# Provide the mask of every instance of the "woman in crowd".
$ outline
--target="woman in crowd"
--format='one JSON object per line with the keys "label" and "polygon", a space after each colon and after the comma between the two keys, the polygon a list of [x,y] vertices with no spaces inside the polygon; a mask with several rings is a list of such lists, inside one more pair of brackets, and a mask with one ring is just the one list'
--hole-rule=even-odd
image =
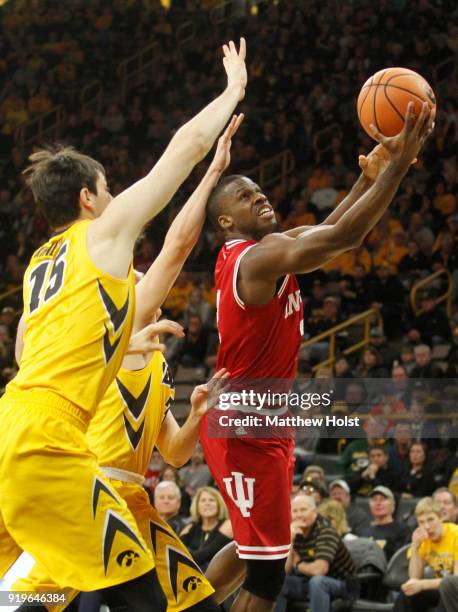
{"label": "woman in crowd", "polygon": [[198,490],[191,504],[191,511],[192,522],[186,526],[179,535],[203,571],[217,552],[233,539],[232,527],[228,517],[227,509],[221,496],[215,488],[206,486]]}
{"label": "woman in crowd", "polygon": [[431,495],[435,488],[434,478],[432,473],[428,468],[428,450],[425,442],[413,442],[409,451],[409,464],[406,473],[402,479],[403,489],[401,496],[405,498],[418,497],[423,497]]}
{"label": "woman in crowd", "polygon": [[367,346],[362,353],[360,362],[355,371],[356,377],[365,378],[388,378],[389,374],[386,368],[382,364],[382,358],[377,349]]}

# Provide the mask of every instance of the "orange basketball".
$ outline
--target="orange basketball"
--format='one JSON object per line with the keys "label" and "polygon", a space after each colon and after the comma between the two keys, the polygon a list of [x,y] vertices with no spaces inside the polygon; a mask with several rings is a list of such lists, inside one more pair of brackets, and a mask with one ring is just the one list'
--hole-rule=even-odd
{"label": "orange basketball", "polygon": [[423,102],[427,101],[431,108],[436,108],[436,98],[433,90],[426,80],[419,74],[406,68],[397,67],[380,70],[369,78],[363,86],[357,100],[357,110],[359,119],[364,130],[373,137],[368,125],[373,124],[384,136],[393,136],[399,133],[403,126],[408,103],[412,101],[414,105],[414,114],[418,116]]}

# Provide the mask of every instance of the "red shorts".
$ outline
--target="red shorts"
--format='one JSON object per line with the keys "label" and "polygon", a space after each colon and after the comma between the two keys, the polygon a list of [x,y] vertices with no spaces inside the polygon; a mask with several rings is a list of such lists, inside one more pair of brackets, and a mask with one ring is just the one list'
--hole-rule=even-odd
{"label": "red shorts", "polygon": [[287,557],[290,546],[290,497],[294,468],[293,439],[208,438],[207,433],[207,425],[205,417],[201,429],[201,441],[207,464],[228,508],[230,518],[239,557],[246,559],[279,559]]}

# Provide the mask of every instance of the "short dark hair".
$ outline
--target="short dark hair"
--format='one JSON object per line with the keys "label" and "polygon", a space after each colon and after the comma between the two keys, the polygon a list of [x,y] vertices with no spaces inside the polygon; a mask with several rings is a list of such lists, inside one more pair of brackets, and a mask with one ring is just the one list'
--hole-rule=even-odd
{"label": "short dark hair", "polygon": [[228,175],[230,176],[223,177],[211,192],[207,202],[206,208],[207,216],[214,227],[218,229],[222,229],[219,224],[218,221],[219,216],[224,213],[221,195],[227,186],[236,180],[242,178],[242,175]]}
{"label": "short dark hair", "polygon": [[26,184],[31,189],[36,205],[43,214],[51,227],[56,228],[66,225],[78,219],[80,215],[79,195],[82,188],[86,187],[97,196],[97,188],[96,184],[99,173],[106,175],[103,166],[95,160],[77,151],[72,147],[65,147],[57,145],[37,151],[29,157],[31,163],[23,172],[26,178]]}
{"label": "short dark hair", "polygon": [[376,450],[381,451],[386,455],[388,455],[389,454],[387,449],[384,445],[380,444],[375,444],[377,445],[370,446],[368,450],[368,455],[371,451]]}

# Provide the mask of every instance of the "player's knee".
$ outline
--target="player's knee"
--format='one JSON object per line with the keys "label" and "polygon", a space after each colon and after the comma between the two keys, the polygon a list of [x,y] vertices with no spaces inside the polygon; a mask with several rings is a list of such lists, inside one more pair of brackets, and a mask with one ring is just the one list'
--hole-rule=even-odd
{"label": "player's knee", "polygon": [[243,589],[258,597],[271,601],[275,601],[280,593],[285,577],[285,559],[280,559],[276,560],[247,560],[247,573],[246,578],[243,584]]}

